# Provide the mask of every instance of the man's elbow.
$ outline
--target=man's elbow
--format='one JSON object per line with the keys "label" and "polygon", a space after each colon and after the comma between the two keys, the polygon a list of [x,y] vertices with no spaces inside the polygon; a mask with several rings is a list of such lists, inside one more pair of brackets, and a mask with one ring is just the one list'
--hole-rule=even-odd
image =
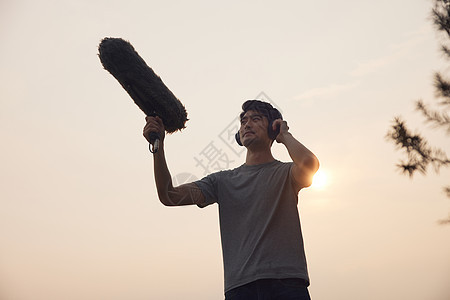
{"label": "man's elbow", "polygon": [[320,167],[320,163],[317,157],[315,155],[314,158],[314,174],[318,171]]}
{"label": "man's elbow", "polygon": [[319,160],[318,160],[316,156],[312,155],[309,160],[304,163],[305,170],[306,172],[302,184],[302,188],[306,188],[311,186],[313,183],[313,178],[315,174],[318,170],[320,166]]}
{"label": "man's elbow", "polygon": [[174,204],[166,199],[161,199],[160,197],[160,201],[164,206],[169,207],[171,207],[176,206]]}
{"label": "man's elbow", "polygon": [[172,200],[170,198],[168,194],[169,193],[158,193],[158,197],[161,203],[165,206],[174,206],[174,204]]}
{"label": "man's elbow", "polygon": [[311,154],[303,163],[303,164],[309,171],[313,176],[318,170],[320,166],[320,163],[317,157],[313,154]]}

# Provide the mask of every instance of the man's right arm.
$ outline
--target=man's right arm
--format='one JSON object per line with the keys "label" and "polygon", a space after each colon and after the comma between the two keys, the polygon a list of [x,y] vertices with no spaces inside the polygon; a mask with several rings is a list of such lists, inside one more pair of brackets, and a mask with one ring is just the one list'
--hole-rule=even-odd
{"label": "man's right arm", "polygon": [[174,187],[172,183],[171,175],[168,169],[165,158],[163,145],[161,145],[157,153],[154,154],[154,173],[157,190],[160,201],[167,206],[177,206],[197,204],[203,203],[205,199],[203,194],[199,187],[194,183],[189,183]]}
{"label": "man's right arm", "polygon": [[172,178],[166,162],[164,151],[164,142],[165,132],[162,120],[158,117],[147,117],[146,119],[147,123],[144,128],[144,136],[149,142],[149,136],[151,132],[158,132],[160,136],[160,146],[158,151],[153,154],[154,160],[154,171],[155,181],[159,198],[162,203],[167,206],[176,206],[198,204],[205,202],[205,198],[199,187],[194,183],[189,183],[174,187],[172,183]]}

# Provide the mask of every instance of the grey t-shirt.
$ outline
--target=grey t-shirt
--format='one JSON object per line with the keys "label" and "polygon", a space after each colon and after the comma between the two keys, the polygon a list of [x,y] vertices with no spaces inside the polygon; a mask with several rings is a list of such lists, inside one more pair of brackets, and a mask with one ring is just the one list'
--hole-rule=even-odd
{"label": "grey t-shirt", "polygon": [[198,204],[201,208],[218,202],[224,267],[225,292],[237,287],[259,279],[303,278],[309,283],[306,260],[297,206],[298,202],[298,193],[292,182],[290,175],[290,169],[293,163],[286,163],[275,161],[263,164],[250,166],[245,164],[235,169],[217,172],[207,176],[195,182],[205,196],[205,202]]}

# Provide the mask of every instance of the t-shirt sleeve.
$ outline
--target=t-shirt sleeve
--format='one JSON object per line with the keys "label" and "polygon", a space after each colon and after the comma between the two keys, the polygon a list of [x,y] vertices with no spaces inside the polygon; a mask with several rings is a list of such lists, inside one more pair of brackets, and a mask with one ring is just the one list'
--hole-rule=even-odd
{"label": "t-shirt sleeve", "polygon": [[200,189],[204,196],[205,200],[203,203],[197,203],[198,207],[203,208],[207,206],[217,202],[217,194],[218,196],[217,187],[217,177],[218,177],[217,173],[214,173],[194,182]]}
{"label": "t-shirt sleeve", "polygon": [[303,187],[300,183],[296,181],[294,177],[292,171],[293,173],[292,169],[294,165],[293,161],[288,163],[285,163],[284,166],[287,166],[288,176],[291,182],[292,186],[296,192],[296,193],[300,193],[299,192]]}

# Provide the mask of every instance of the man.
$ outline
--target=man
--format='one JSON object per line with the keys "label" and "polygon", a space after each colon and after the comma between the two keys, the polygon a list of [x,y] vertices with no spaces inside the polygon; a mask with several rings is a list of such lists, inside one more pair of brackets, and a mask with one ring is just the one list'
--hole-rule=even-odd
{"label": "man", "polygon": [[[160,150],[154,154],[154,169],[156,186],[160,201],[166,206],[175,206],[195,204],[202,208],[214,203],[218,203],[224,268],[225,288],[225,300],[277,299],[294,300],[310,299],[308,291],[309,280],[297,205],[299,191],[303,188],[311,185],[313,176],[320,166],[315,155],[293,137],[286,122],[277,109],[273,108],[271,104],[257,100],[248,100],[242,106],[243,111],[240,116],[241,125],[236,137],[237,142],[247,149],[246,160],[244,164],[237,168],[211,174],[200,180],[174,187],[165,159],[164,150],[164,127],[161,119],[157,117],[146,117],[147,123],[144,128],[144,135],[148,141],[150,132],[159,132],[161,139]],[[284,163],[277,160],[272,156],[271,149],[274,140],[285,145],[293,162]]]}

